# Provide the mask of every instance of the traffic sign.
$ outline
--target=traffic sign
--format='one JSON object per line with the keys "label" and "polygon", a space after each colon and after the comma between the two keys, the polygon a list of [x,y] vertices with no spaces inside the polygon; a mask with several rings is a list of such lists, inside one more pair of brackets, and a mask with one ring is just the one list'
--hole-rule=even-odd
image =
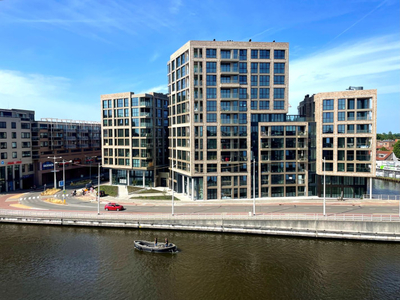
{"label": "traffic sign", "polygon": [[59,181],[59,187],[63,187],[64,185],[64,181]]}

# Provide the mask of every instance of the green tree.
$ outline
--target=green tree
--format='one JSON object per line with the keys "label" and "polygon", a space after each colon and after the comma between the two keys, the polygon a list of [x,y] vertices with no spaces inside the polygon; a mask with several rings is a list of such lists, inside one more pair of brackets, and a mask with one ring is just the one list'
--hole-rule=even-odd
{"label": "green tree", "polygon": [[389,150],[384,147],[383,147],[378,150],[383,151],[387,151]]}
{"label": "green tree", "polygon": [[393,151],[394,153],[397,158],[400,158],[400,141],[398,141],[394,144]]}
{"label": "green tree", "polygon": [[389,140],[393,140],[394,138],[394,137],[391,131],[389,131],[389,133],[387,135],[387,139]]}

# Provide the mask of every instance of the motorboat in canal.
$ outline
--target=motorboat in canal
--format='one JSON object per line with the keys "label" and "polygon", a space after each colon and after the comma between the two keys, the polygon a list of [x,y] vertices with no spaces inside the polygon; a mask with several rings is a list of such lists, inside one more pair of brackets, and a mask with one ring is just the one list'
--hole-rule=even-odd
{"label": "motorboat in canal", "polygon": [[177,251],[177,247],[175,244],[171,243],[159,243],[155,244],[155,242],[144,241],[140,240],[136,240],[135,242],[134,240],[134,245],[135,249],[140,250],[138,251],[157,253],[170,253],[175,252]]}

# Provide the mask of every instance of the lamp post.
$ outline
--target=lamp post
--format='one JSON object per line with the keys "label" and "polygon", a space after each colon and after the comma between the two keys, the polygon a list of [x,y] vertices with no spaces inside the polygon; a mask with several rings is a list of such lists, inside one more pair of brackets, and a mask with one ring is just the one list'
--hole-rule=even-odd
{"label": "lamp post", "polygon": [[56,182],[56,172],[55,167],[56,163],[55,160],[63,157],[58,157],[54,156],[52,157],[47,157],[48,159],[52,159],[54,160],[53,164],[54,180],[54,188],[56,188],[57,187]]}
{"label": "lamp post", "polygon": [[100,168],[101,164],[99,162],[98,167],[98,189],[97,193],[98,199],[97,198],[98,202],[98,215],[100,215]]}
{"label": "lamp post", "polygon": [[65,163],[67,162],[71,163],[72,161],[73,160],[67,161],[66,162],[64,158],[63,160],[63,202],[65,205],[65,195],[66,193],[65,188],[66,184],[65,179]]}
{"label": "lamp post", "polygon": [[174,172],[173,168],[174,166],[173,164],[171,169],[172,171],[172,216],[174,216]]}
{"label": "lamp post", "polygon": [[256,199],[255,194],[255,165],[256,167],[255,161],[255,157],[253,157],[253,215],[254,217],[256,213],[255,210],[255,197]]}
{"label": "lamp post", "polygon": [[323,215],[326,216],[326,173],[325,175],[326,171],[326,163],[325,156],[323,160],[324,168],[324,186],[323,191],[324,195],[323,202]]}

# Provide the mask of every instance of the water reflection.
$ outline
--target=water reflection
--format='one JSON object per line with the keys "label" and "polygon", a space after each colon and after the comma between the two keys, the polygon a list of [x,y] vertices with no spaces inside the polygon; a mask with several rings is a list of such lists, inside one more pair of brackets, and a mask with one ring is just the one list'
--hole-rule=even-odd
{"label": "water reflection", "polygon": [[[397,244],[355,242],[332,240],[323,240],[244,235],[119,229],[31,226],[0,224],[2,239],[0,246],[1,280],[0,287],[3,299],[80,299],[289,299],[320,299],[325,298],[340,299],[393,298],[399,291],[400,252]],[[161,241],[167,236],[171,242],[176,243],[181,251],[176,254],[151,254],[133,250],[133,239],[154,240],[155,236]]]}

